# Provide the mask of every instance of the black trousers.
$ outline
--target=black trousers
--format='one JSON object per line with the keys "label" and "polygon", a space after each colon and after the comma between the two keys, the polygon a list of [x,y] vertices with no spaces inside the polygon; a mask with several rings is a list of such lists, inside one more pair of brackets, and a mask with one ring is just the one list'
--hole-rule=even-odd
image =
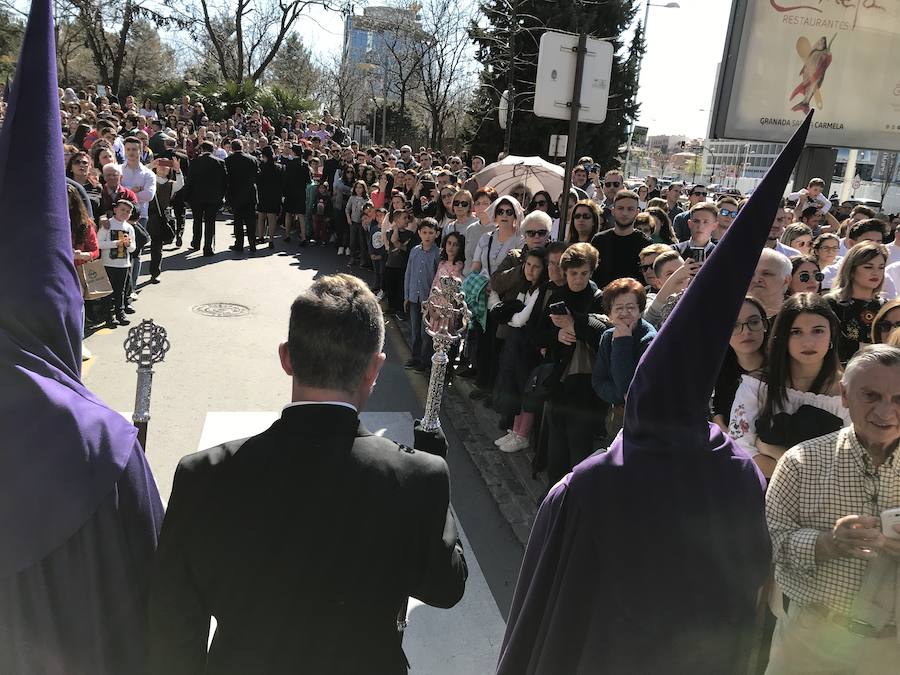
{"label": "black trousers", "polygon": [[184,233],[185,227],[185,203],[182,189],[171,198],[170,205],[172,207],[174,216],[176,220],[176,233],[179,237]]}
{"label": "black trousers", "polygon": [[193,248],[200,248],[202,239],[204,253],[214,251],[214,244],[216,217],[219,206],[218,204],[192,204],[193,218],[193,235],[191,244]]}
{"label": "black trousers", "polygon": [[111,312],[117,316],[123,314],[125,303],[125,297],[126,287],[129,279],[131,268],[113,267],[106,266],[105,269],[111,285],[113,289],[113,293],[110,297]]}
{"label": "black trousers", "polygon": [[563,391],[550,402],[548,413],[549,423],[547,468],[548,479],[551,485],[555,484],[575,466],[594,452],[594,437],[605,413],[605,406],[593,392],[590,375],[574,375],[568,377],[561,385]]}
{"label": "black trousers", "polygon": [[478,338],[476,349],[476,373],[475,384],[481,388],[491,390],[496,380],[500,354],[503,346],[504,341],[496,337],[498,325],[488,313],[487,324],[485,330]]}
{"label": "black trousers", "polygon": [[405,268],[387,267],[384,271],[382,286],[387,302],[387,308],[389,312],[403,312],[403,289],[405,272]]}
{"label": "black trousers", "polygon": [[250,204],[232,205],[233,215],[233,224],[235,239],[235,246],[239,249],[243,249],[244,245],[245,233],[251,250],[255,250],[256,246],[256,213],[254,205]]}

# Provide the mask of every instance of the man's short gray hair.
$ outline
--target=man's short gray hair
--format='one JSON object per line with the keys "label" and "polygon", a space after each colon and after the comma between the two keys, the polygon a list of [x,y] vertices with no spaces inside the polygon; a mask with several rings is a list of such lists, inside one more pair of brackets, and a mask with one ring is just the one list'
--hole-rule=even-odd
{"label": "man's short gray hair", "polygon": [[525,231],[529,229],[533,229],[536,224],[544,227],[549,231],[552,225],[552,220],[546,212],[536,210],[525,216],[519,229],[520,234],[524,234]]}
{"label": "man's short gray hair", "polygon": [[791,277],[792,273],[792,265],[790,259],[782,253],[770,248],[764,248],[762,251],[758,264],[759,264],[765,261],[778,265],[780,268],[780,274],[781,278]]}
{"label": "man's short gray hair", "polygon": [[374,295],[359,278],[344,273],[320,278],[307,290],[296,298],[291,308],[288,338],[288,348],[295,381],[303,386],[353,393],[361,382],[373,356],[381,351],[384,343],[384,323],[381,310]]}
{"label": "man's short gray hair", "polygon": [[121,166],[120,166],[114,162],[112,162],[103,166],[102,172],[105,174],[108,173],[115,173],[121,176],[123,172]]}
{"label": "man's short gray hair", "polygon": [[842,377],[842,384],[847,386],[851,380],[853,373],[868,365],[876,364],[888,367],[892,367],[900,365],[900,348],[885,344],[874,344],[863,347],[853,355],[847,364]]}

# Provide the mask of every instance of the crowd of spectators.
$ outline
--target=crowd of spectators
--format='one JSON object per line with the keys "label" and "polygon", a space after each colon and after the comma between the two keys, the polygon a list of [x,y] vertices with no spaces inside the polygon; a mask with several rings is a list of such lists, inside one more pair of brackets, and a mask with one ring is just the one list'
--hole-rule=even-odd
{"label": "crowd of spectators", "polygon": [[[254,253],[258,246],[334,246],[348,267],[363,270],[384,309],[409,325],[411,356],[405,366],[427,374],[432,352],[424,303],[442,275],[459,280],[473,316],[461,346],[452,355],[449,377],[473,378],[471,399],[498,411],[504,433],[495,442],[503,453],[530,452],[535,473],[545,472],[551,485],[594,451],[607,445],[621,428],[628,387],[640,357],[746,201],[733,195],[712,196],[704,185],[661,184],[653,177],[629,186],[619,169],[602,170],[587,156],[572,167],[568,212],[560,218],[560,196],[519,185],[500,193],[477,180],[485,158],[412,147],[361,147],[327,110],[315,119],[301,113],[272,120],[259,109],[235,109],[229,118],[214,121],[186,95],[178,105],[67,90],[61,96],[75,263],[101,257],[115,291],[87,320],[126,325],[141,272],[141,249],[150,246],[150,282],[158,283],[163,272],[162,244],[183,247],[186,210],[193,217],[189,246],[207,256],[215,255],[215,221],[223,210],[233,219],[236,254]],[[852,420],[841,391],[845,365],[867,344],[900,344],[900,221],[859,205],[839,219],[822,194],[824,181],[812,179],[805,189],[789,195],[778,210],[740,314],[710,404],[710,418],[752,456],[766,478],[772,478],[788,449],[847,427]],[[784,548],[776,550],[776,561],[793,564]]]}

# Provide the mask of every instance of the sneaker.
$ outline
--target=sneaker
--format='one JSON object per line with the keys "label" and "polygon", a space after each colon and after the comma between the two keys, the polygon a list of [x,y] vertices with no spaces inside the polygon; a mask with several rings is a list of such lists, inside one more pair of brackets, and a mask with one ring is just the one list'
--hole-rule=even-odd
{"label": "sneaker", "polygon": [[123,312],[126,314],[132,314],[137,313],[135,309],[129,305],[124,307]]}
{"label": "sneaker", "polygon": [[124,313],[122,313],[116,316],[116,321],[118,325],[123,326],[130,325],[130,320],[126,317]]}
{"label": "sneaker", "polygon": [[152,276],[150,280],[150,283],[153,284],[159,284],[160,282],[160,280],[158,276]]}
{"label": "sneaker", "polygon": [[137,294],[133,292],[129,295],[128,300],[132,302],[136,301],[139,299]]}
{"label": "sneaker", "polygon": [[107,319],[105,324],[104,325],[105,329],[106,328],[114,329],[118,327],[115,317],[112,316]]}
{"label": "sneaker", "polygon": [[509,453],[514,453],[528,448],[530,444],[528,438],[517,434],[512,434],[512,438],[501,445],[499,447],[502,452]]}
{"label": "sneaker", "polygon": [[175,242],[175,246],[178,248],[181,248],[183,244],[183,239],[181,235],[177,235]]}
{"label": "sneaker", "polygon": [[508,430],[507,434],[498,439],[494,441],[494,445],[499,447],[509,440],[515,435],[512,430]]}

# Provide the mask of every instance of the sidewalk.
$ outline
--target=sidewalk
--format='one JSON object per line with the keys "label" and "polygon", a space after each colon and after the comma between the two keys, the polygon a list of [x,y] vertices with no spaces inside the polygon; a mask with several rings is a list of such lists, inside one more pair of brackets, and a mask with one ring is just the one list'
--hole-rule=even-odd
{"label": "sidewalk", "polygon": [[[499,427],[500,415],[480,402],[471,400],[468,396],[474,387],[472,381],[464,378],[454,377],[451,384],[445,386],[441,415],[442,424],[452,426],[472,460],[506,520],[521,544],[526,545],[539,506],[549,486],[544,474],[532,479],[531,460],[534,453],[529,449],[515,453],[503,453],[492,442],[506,432]],[[409,344],[409,321],[395,321],[391,323],[398,327],[407,345]]]}

